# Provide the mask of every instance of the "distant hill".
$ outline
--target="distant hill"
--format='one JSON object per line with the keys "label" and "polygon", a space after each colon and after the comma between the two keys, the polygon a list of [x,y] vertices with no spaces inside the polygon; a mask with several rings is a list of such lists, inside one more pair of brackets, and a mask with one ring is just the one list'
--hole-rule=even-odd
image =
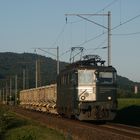
{"label": "distant hill", "polygon": [[[55,83],[56,79],[56,66],[57,62],[51,58],[46,57],[44,56],[28,53],[23,53],[21,54],[8,52],[5,53],[0,53],[0,87],[1,89],[7,85],[9,88],[10,82],[10,76],[11,78],[12,84],[12,89],[14,89],[15,85],[14,86],[15,80],[15,75],[19,76],[18,77],[18,90],[19,90],[23,89],[23,87],[27,88],[31,88],[35,87],[35,64],[37,59],[41,62],[37,64],[40,65],[40,70],[39,68],[40,74],[40,80],[38,81],[38,85],[43,86],[51,83]],[[129,96],[131,96],[132,92],[134,92],[134,85],[140,85],[140,83],[136,83],[132,81],[127,78],[120,76],[118,76],[118,96],[122,97],[126,95]],[[68,64],[64,62],[60,62],[60,70],[64,69],[64,67]],[[25,77],[25,84],[22,83],[24,83],[23,80]]]}
{"label": "distant hill", "polygon": [[[14,83],[14,79],[15,75],[18,75],[18,88],[21,89],[23,88],[23,74],[26,82],[25,88],[31,88],[35,87],[35,73],[36,62],[37,58],[39,61],[38,65],[40,65],[40,70],[37,71],[40,71],[40,80],[38,81],[38,85],[41,86],[48,85],[46,84],[54,83],[56,79],[56,66],[57,62],[51,58],[46,57],[44,56],[28,53],[16,54],[18,53],[5,52],[7,53],[0,53],[0,87],[1,87],[5,86],[6,80],[9,85],[10,77],[12,77],[12,78],[13,83]],[[65,65],[68,63],[62,62],[60,64],[60,69],[64,69]],[[13,87],[14,85],[14,84],[13,85],[12,83]]]}

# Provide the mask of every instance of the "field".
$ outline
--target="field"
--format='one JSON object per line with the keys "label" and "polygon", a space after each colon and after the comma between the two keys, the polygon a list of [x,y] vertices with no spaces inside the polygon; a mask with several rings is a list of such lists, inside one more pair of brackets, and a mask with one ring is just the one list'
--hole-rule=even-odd
{"label": "field", "polygon": [[121,98],[123,99],[118,99],[118,110],[117,115],[114,121],[118,123],[124,123],[122,124],[132,125],[140,127],[140,98],[123,98],[125,99]]}
{"label": "field", "polygon": [[118,99],[118,108],[119,110],[130,106],[140,106],[140,98],[120,98],[122,99]]}
{"label": "field", "polygon": [[38,124],[37,123],[32,121],[33,120],[26,119],[22,117],[17,116],[14,114],[10,112],[9,112],[8,108],[4,107],[0,105],[0,140],[46,140],[44,139],[51,140],[63,140],[65,139],[63,135],[56,131],[52,129],[50,129],[45,126]]}

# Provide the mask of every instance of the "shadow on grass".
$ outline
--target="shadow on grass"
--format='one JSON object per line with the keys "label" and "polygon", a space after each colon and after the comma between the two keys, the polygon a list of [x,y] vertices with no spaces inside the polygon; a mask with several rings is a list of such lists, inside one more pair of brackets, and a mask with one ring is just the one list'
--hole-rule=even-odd
{"label": "shadow on grass", "polygon": [[120,123],[128,125],[131,125],[140,127],[140,106],[132,105],[134,106],[130,106],[126,108],[124,108],[120,110],[118,110],[117,114],[113,122]]}
{"label": "shadow on grass", "polygon": [[10,117],[11,118],[7,118],[6,123],[7,121],[7,129],[10,129],[23,126],[27,124],[28,124],[27,120],[22,119],[18,118]]}

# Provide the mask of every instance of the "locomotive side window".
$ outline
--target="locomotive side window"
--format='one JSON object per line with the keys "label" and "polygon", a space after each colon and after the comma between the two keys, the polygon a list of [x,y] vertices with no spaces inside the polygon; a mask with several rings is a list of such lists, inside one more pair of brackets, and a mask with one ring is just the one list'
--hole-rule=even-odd
{"label": "locomotive side window", "polygon": [[69,73],[67,74],[61,75],[61,77],[59,81],[60,85],[69,85],[70,84],[71,74]]}
{"label": "locomotive side window", "polygon": [[73,85],[77,85],[77,73],[73,72],[75,73],[72,73],[71,78],[71,84]]}

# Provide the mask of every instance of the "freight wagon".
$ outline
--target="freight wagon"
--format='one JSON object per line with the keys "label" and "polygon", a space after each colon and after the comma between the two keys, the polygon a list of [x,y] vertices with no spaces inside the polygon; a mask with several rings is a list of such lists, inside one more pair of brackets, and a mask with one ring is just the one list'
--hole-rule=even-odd
{"label": "freight wagon", "polygon": [[56,84],[51,84],[53,85],[46,86],[35,88],[30,89],[26,90],[22,90],[20,93],[20,105],[25,108],[39,111],[53,113],[57,113],[56,108],[56,101],[57,97],[56,90],[57,87]]}

